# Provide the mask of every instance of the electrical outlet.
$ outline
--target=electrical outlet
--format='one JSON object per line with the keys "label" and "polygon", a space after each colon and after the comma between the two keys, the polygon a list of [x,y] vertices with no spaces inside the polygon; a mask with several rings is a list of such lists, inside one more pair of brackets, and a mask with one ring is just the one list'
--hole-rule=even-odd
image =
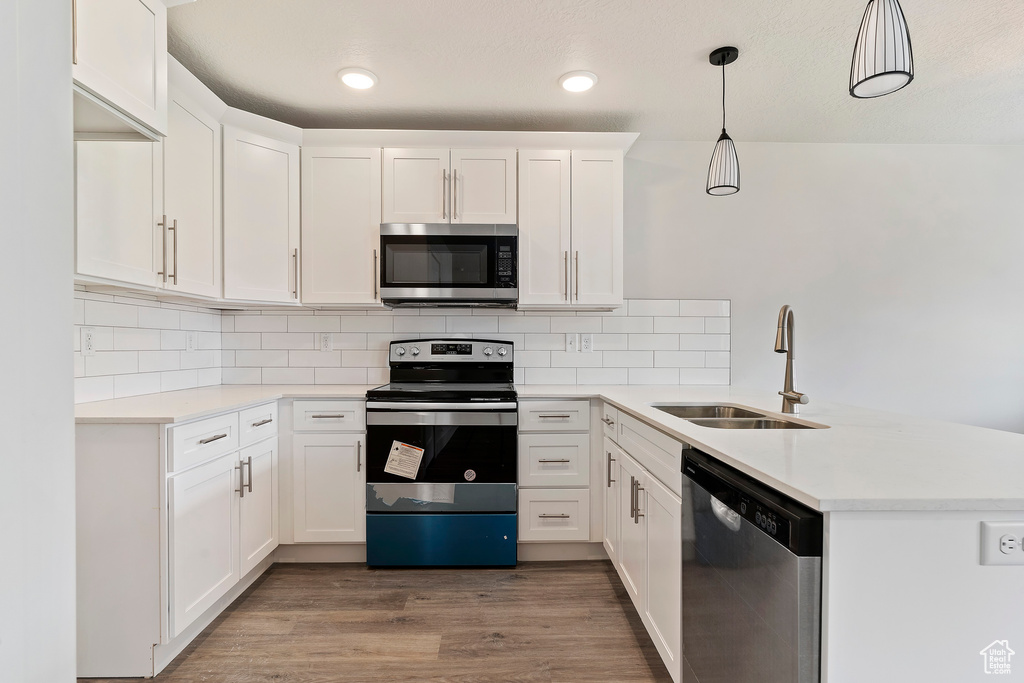
{"label": "electrical outlet", "polygon": [[579,348],[579,338],[578,334],[574,333],[566,333],[565,337],[566,347],[566,352],[577,352]]}
{"label": "electrical outlet", "polygon": [[321,352],[328,352],[333,351],[333,335],[329,332],[322,332],[319,336],[319,347]]}
{"label": "electrical outlet", "polygon": [[1024,522],[981,522],[981,565],[1024,565],[1024,546],[1021,541],[1024,537]]}
{"label": "electrical outlet", "polygon": [[593,351],[593,334],[589,333],[584,333],[580,335],[580,351],[584,353],[589,353]]}
{"label": "electrical outlet", "polygon": [[80,345],[82,356],[94,356],[96,351],[95,346],[94,332],[93,328],[81,328],[81,343]]}
{"label": "electrical outlet", "polygon": [[186,331],[186,338],[185,351],[190,353],[197,351],[197,332],[193,331]]}

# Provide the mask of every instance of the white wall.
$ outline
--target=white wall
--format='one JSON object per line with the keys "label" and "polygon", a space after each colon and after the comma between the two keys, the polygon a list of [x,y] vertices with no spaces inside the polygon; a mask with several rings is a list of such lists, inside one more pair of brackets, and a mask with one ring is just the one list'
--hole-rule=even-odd
{"label": "white wall", "polygon": [[11,0],[0,3],[0,174],[0,291],[5,292],[0,308],[0,330],[0,446],[0,680],[22,683],[74,681],[75,671],[75,600],[74,449],[72,363],[68,336],[72,319],[73,221],[70,3],[65,0]]}
{"label": "white wall", "polygon": [[732,385],[781,390],[785,359],[772,353],[777,317],[781,305],[791,303],[795,310],[798,388],[811,397],[1024,432],[1024,146],[772,144],[737,143],[742,173],[742,192],[730,197],[709,197],[703,192],[714,136],[706,143],[638,142],[630,152],[625,164],[625,296],[732,299]]}

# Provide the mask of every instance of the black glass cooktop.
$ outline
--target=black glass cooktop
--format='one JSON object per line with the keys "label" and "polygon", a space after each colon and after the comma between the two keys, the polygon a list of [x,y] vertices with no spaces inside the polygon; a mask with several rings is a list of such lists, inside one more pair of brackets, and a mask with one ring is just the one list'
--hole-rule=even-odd
{"label": "black glass cooktop", "polygon": [[412,401],[495,401],[499,400],[514,401],[518,396],[512,383],[491,383],[487,382],[471,383],[447,382],[394,382],[367,391],[367,400]]}

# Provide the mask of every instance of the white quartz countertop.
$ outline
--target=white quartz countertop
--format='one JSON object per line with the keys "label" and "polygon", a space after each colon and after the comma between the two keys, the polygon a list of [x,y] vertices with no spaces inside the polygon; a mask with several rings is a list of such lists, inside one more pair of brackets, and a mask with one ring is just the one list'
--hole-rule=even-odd
{"label": "white quartz countertop", "polygon": [[[1024,435],[817,401],[801,407],[800,416],[785,418],[829,427],[825,429],[772,430],[726,430],[701,427],[651,406],[660,403],[720,403],[747,406],[780,418],[781,398],[768,392],[747,391],[733,387],[659,386],[600,386],[516,385],[520,399],[569,397],[600,398],[666,433],[725,462],[819,511],[868,510],[884,511],[1001,510],[1024,511]],[[76,405],[77,423],[181,422],[281,398],[363,398],[369,385],[223,385]]]}

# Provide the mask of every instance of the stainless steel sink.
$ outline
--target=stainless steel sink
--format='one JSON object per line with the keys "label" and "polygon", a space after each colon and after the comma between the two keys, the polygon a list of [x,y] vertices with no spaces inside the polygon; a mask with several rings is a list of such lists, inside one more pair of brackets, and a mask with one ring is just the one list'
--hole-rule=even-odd
{"label": "stainless steel sink", "polygon": [[653,407],[677,417],[689,420],[696,418],[709,418],[713,419],[734,418],[765,418],[765,414],[746,409],[733,406],[719,405],[655,405]]}
{"label": "stainless steel sink", "polygon": [[813,429],[817,427],[783,420],[767,418],[752,419],[699,419],[691,419],[690,422],[698,426],[722,429]]}

